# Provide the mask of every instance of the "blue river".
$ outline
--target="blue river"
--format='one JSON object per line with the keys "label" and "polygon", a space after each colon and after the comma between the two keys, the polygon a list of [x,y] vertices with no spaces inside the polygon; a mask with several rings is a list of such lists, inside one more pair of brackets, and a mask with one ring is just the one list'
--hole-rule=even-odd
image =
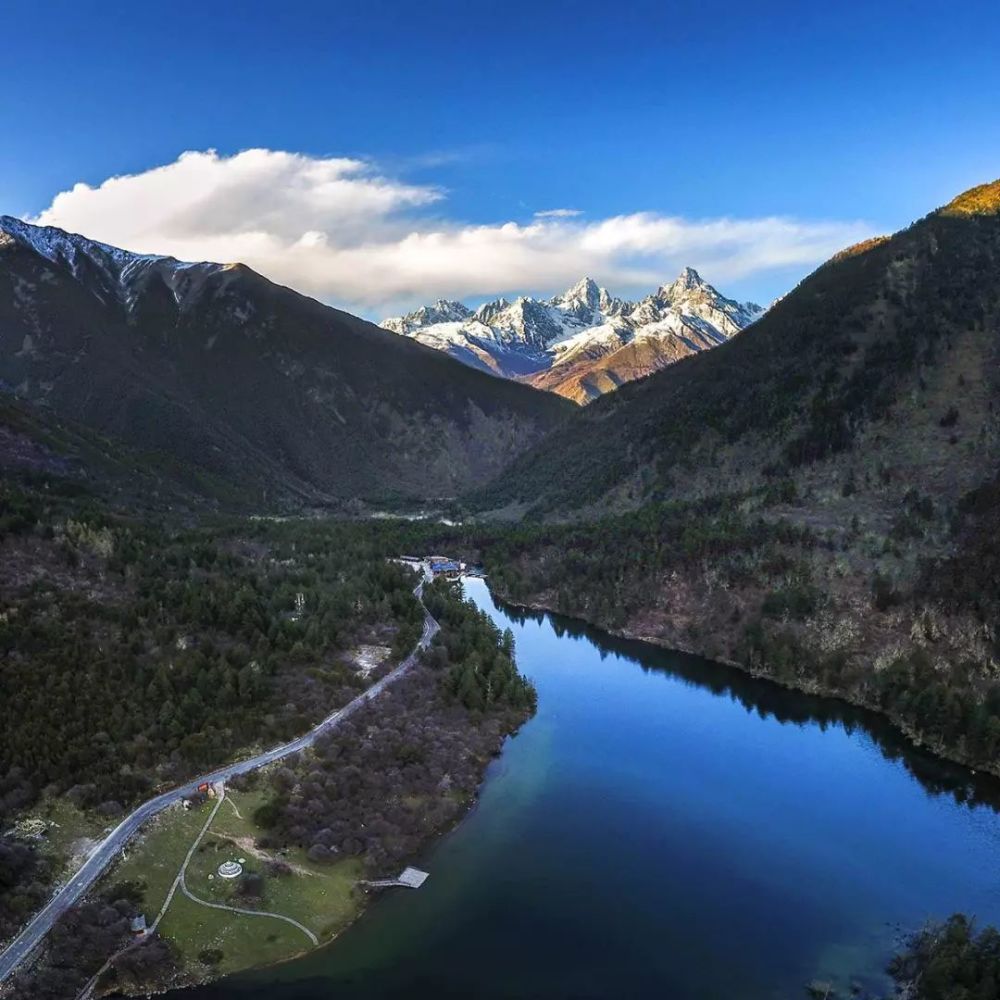
{"label": "blue river", "polygon": [[526,616],[496,605],[482,581],[466,581],[466,594],[516,637],[518,664],[539,689],[538,713],[506,746],[489,771],[477,806],[466,819],[415,863],[432,874],[421,890],[391,890],[331,946],[290,963],[177,994],[178,1000],[319,1000],[323,998],[668,998],[674,1000],[779,1000],[804,997],[809,981],[831,981],[847,995],[852,981],[872,990],[887,988],[883,968],[904,934],[958,909],[1000,923],[1000,783],[938,760],[911,745],[877,716],[828,700],[791,692],[708,661],[615,638],[554,615]]}

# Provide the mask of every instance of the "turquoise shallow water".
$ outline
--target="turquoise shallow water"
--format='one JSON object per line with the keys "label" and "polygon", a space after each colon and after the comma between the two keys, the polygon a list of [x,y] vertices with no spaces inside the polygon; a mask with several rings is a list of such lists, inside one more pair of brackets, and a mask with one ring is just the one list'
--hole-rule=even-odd
{"label": "turquoise shallow water", "polygon": [[330,947],[291,963],[177,994],[177,1000],[316,1000],[320,998],[513,997],[782,1000],[802,997],[808,980],[857,977],[874,984],[902,932],[958,909],[1000,922],[1000,783],[940,762],[908,745],[877,717],[828,701],[786,691],[718,664],[617,639],[554,616],[523,617],[495,605],[482,581],[468,581],[467,594],[516,635],[518,662],[539,690],[539,711],[491,766],[477,808],[417,863],[432,875],[419,891],[392,890]]}

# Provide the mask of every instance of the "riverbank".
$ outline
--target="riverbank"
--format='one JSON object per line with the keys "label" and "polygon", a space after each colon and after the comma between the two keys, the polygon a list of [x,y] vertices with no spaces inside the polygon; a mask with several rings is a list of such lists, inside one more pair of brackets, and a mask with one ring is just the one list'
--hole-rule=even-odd
{"label": "riverbank", "polygon": [[539,709],[491,768],[474,811],[417,863],[433,875],[418,893],[393,893],[352,925],[334,946],[280,967],[230,979],[176,1000],[383,1000],[405,996],[473,996],[485,1000],[524,996],[670,996],[682,1000],[762,1000],[803,995],[807,983],[830,982],[846,998],[855,980],[874,997],[891,994],[884,963],[925,920],[965,909],[994,924],[1000,916],[994,868],[1000,786],[912,749],[883,718],[831,699],[807,696],[749,676],[747,672],[611,635],[557,615],[524,615],[496,604],[482,584],[469,582],[466,591],[514,636],[519,665],[538,687]]}
{"label": "riverbank", "polygon": [[619,638],[642,642],[658,648],[700,657],[737,669],[756,679],[765,680],[784,689],[837,700],[854,707],[873,712],[889,722],[916,747],[925,750],[946,761],[1000,778],[1000,762],[983,760],[966,753],[961,745],[931,739],[899,713],[889,710],[863,689],[842,687],[825,683],[820,678],[807,676],[791,678],[775,673],[738,656],[721,652],[717,643],[709,647],[681,641],[676,630],[670,638],[649,634],[641,630],[612,626],[585,612],[552,606],[555,602],[519,600],[501,592],[497,594],[494,583],[488,583],[491,593],[498,600],[511,607],[539,614],[552,613],[572,618]]}
{"label": "riverbank", "polygon": [[[753,670],[733,659],[726,661],[718,660],[748,676],[760,680],[764,680],[778,688],[792,692],[796,691],[825,698],[834,699],[847,705],[851,705],[871,711],[873,707],[829,691],[822,690],[819,685],[795,685],[770,676],[764,672]],[[672,648],[661,637],[636,634],[629,634],[628,630],[616,629],[601,629],[609,635],[646,644],[652,648],[668,650]],[[537,603],[533,605],[510,601],[505,603],[510,607],[515,607],[541,614],[554,610]],[[888,942],[883,953],[886,960],[897,945],[893,942]],[[698,656],[702,655],[697,649],[689,649],[682,652]],[[880,717],[890,719],[886,712],[876,712]],[[915,746],[927,746],[909,737]],[[501,595],[494,595],[495,600],[502,601]],[[597,629],[602,627],[595,623],[588,623]],[[309,959],[309,964],[315,964],[316,959]],[[229,996],[223,990],[219,996]],[[576,616],[581,623],[587,620]],[[828,976],[828,971],[824,969],[823,974]],[[903,727],[896,724],[902,733]],[[861,971],[862,962],[856,971]]]}
{"label": "riverbank", "polygon": [[[441,623],[440,639],[405,677],[294,762],[241,781],[231,799],[232,813],[223,809],[205,831],[206,837],[189,860],[184,894],[171,902],[157,931],[171,947],[174,963],[140,983],[123,982],[112,967],[97,993],[133,995],[210,982],[246,969],[289,961],[311,950],[301,935],[311,936],[314,948],[330,944],[368,908],[372,895],[361,882],[394,875],[466,816],[475,803],[486,770],[507,739],[534,711],[534,695],[513,666],[513,651],[487,618],[461,600],[456,589],[441,581],[425,592],[429,613]],[[145,905],[153,910],[167,890],[177,857],[187,847],[184,836],[171,838],[168,830],[131,858],[112,876],[116,883],[144,883]],[[238,880],[216,878],[220,863],[236,860],[244,868]],[[466,671],[473,666],[484,687],[485,701]],[[261,910],[261,915],[233,912],[223,906]],[[158,880],[146,877],[158,868]],[[192,825],[186,815],[175,820]]]}

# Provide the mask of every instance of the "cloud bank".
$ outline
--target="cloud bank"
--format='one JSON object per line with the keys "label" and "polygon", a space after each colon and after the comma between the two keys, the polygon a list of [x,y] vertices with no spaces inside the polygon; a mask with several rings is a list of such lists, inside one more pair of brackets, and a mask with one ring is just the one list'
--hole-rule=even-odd
{"label": "cloud bank", "polygon": [[689,219],[642,212],[587,221],[574,208],[541,210],[528,220],[474,225],[446,218],[446,192],[434,186],[403,183],[361,159],[322,157],[255,148],[228,157],[213,150],[185,152],[176,161],[138,174],[111,177],[96,187],[80,183],[56,196],[49,207],[29,221],[56,226],[134,251],[169,254],[185,260],[241,261],[273,279],[326,301],[373,315],[438,298],[468,298],[525,290],[559,290],[587,273],[619,293],[658,285],[689,264],[717,284],[791,266],[810,267],[871,233],[862,222],[804,221],[785,217]]}

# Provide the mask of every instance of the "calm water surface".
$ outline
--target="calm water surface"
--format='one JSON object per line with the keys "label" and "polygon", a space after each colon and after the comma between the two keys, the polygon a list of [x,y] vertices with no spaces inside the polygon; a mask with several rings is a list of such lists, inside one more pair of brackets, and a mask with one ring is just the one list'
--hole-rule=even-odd
{"label": "calm water surface", "polygon": [[475,812],[417,862],[432,875],[419,891],[393,890],[329,948],[295,962],[177,995],[177,1000],[317,1000],[321,998],[510,997],[772,1000],[803,997],[803,985],[814,978],[879,983],[881,968],[902,932],[958,909],[1000,921],[1000,828],[998,783],[941,763],[910,747],[874,716],[753,680],[730,668],[608,637],[556,616],[522,618],[494,604],[482,581],[468,581],[467,594],[516,636],[519,667],[538,685],[539,711],[492,765]]}

